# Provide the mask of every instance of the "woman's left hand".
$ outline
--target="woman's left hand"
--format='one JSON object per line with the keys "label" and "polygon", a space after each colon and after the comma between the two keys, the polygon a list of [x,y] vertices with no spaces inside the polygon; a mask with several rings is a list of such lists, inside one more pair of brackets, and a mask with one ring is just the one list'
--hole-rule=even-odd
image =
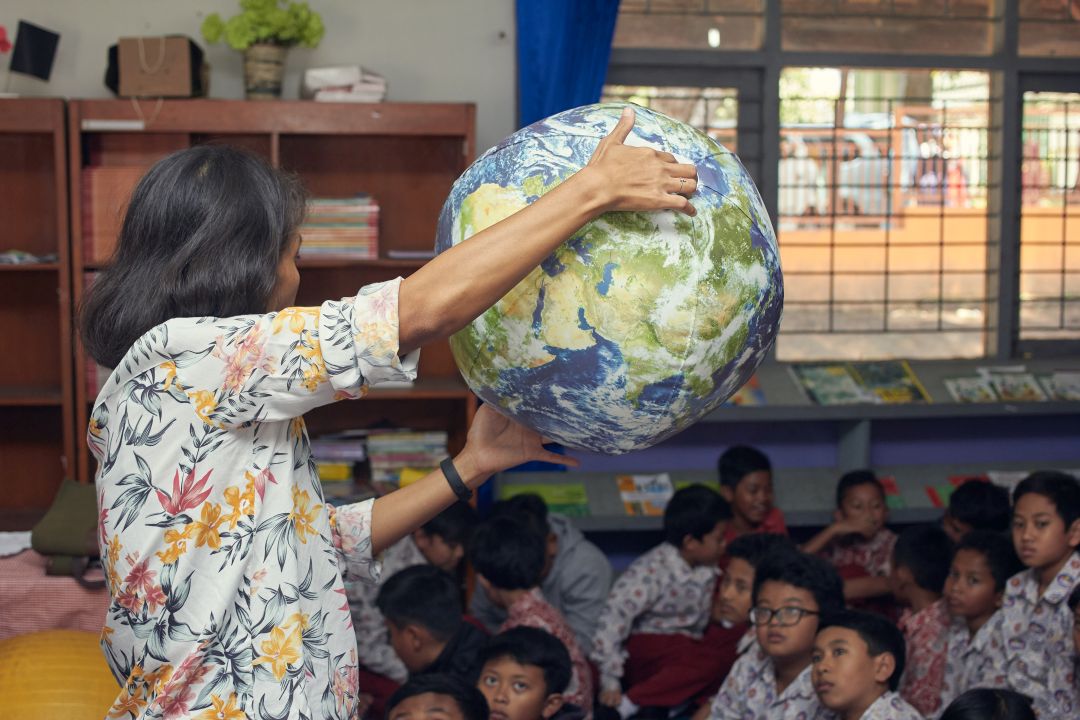
{"label": "woman's left hand", "polygon": [[466,446],[454,461],[468,483],[474,477],[473,486],[480,484],[492,474],[529,461],[541,461],[576,467],[578,460],[546,450],[543,446],[544,440],[540,434],[497,412],[491,405],[485,404],[478,409],[467,437]]}

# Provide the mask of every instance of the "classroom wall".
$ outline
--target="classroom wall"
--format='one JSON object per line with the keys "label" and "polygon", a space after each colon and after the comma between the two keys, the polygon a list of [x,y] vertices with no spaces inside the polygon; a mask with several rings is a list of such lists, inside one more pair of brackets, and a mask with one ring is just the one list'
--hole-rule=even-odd
{"label": "classroom wall", "polygon": [[[506,0],[309,0],[309,4],[321,13],[327,30],[321,45],[313,50],[295,48],[290,51],[284,89],[285,98],[297,98],[302,69],[310,66],[357,63],[388,78],[390,101],[476,102],[477,106],[477,151],[481,152],[515,130],[515,35],[513,3]],[[198,32],[205,15],[216,11],[226,18],[238,10],[237,0],[6,0],[0,7],[0,20],[13,42],[18,19],[24,19],[62,34],[50,83],[15,74],[4,80],[9,91],[27,95],[75,97],[110,97],[103,83],[107,48],[121,36],[187,34],[205,49],[212,71],[210,89],[211,97],[240,99],[243,95],[241,54],[223,45],[208,45]]]}

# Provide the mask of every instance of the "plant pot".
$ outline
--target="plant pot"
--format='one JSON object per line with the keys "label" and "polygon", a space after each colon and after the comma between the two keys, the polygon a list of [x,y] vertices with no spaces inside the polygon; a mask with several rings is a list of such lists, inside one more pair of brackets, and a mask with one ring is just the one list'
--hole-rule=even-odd
{"label": "plant pot", "polygon": [[255,44],[244,50],[244,72],[246,99],[251,100],[275,100],[280,98],[287,48],[283,46],[271,44]]}

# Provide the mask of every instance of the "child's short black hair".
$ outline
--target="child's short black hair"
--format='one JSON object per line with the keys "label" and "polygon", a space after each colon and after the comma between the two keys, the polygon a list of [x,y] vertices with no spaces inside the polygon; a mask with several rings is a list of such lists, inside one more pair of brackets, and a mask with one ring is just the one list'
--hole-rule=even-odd
{"label": "child's short black hair", "polygon": [[953,491],[949,499],[948,513],[955,519],[969,526],[973,529],[1004,532],[1010,528],[1011,510],[1008,491],[1003,487],[984,480],[973,479],[963,483]]}
{"label": "child's short black hair", "polygon": [[1036,720],[1036,716],[1032,708],[1032,700],[1027,696],[1012,690],[1004,689],[976,688],[963,693],[951,702],[938,720]]}
{"label": "child's short black hair", "polygon": [[937,593],[941,593],[949,573],[953,554],[953,545],[945,531],[937,524],[924,524],[907,528],[901,533],[896,542],[892,559],[894,568],[905,567],[909,569],[918,587]]}
{"label": "child's short black hair", "polygon": [[490,517],[494,517],[500,514],[507,513],[518,515],[523,515],[529,518],[536,528],[545,535],[551,532],[548,516],[549,510],[547,504],[540,495],[533,493],[522,493],[507,499],[496,502],[491,508]]}
{"label": "child's short black hair", "polygon": [[698,540],[715,529],[718,523],[728,520],[732,517],[730,505],[715,491],[703,485],[695,484],[677,491],[669,501],[664,513],[663,526],[666,541],[677,548],[681,548],[683,540],[688,536]]}
{"label": "child's short black hair", "polygon": [[1004,590],[1009,578],[1025,568],[1022,564],[1016,553],[1013,542],[1003,534],[984,530],[972,530],[957,544],[954,554],[962,550],[969,550],[980,553],[985,558],[994,579],[995,591],[1000,592]]}
{"label": "child's short black hair", "polygon": [[451,545],[466,545],[477,520],[475,511],[468,502],[456,502],[434,517],[421,527],[422,531],[429,536],[438,536]]}
{"label": "child's short black hair", "polygon": [[766,556],[756,568],[752,596],[753,602],[756,606],[762,584],[770,581],[783,583],[809,591],[818,605],[818,613],[825,615],[842,611],[844,607],[843,586],[841,578],[834,567],[822,558],[795,550],[773,552]]}
{"label": "child's short black hair", "polygon": [[572,660],[566,647],[561,641],[546,631],[534,627],[519,626],[492,637],[479,657],[479,667],[490,661],[502,658],[509,658],[521,665],[535,666],[542,670],[544,677],[546,690],[545,695],[563,693],[569,685],[572,675]]}
{"label": "child's short black hair", "polygon": [[449,696],[455,700],[465,720],[489,720],[489,710],[486,699],[479,689],[460,678],[447,674],[431,673],[411,676],[408,681],[394,692],[386,703],[385,719],[389,720],[396,706],[407,699],[419,695],[431,693]]}
{"label": "child's short black hair", "polygon": [[876,487],[884,501],[886,497],[884,486],[873,471],[867,469],[850,471],[842,475],[837,484],[836,491],[836,507],[841,508],[844,499],[849,491],[854,488],[861,485],[872,485]]}
{"label": "child's short black hair", "polygon": [[1021,497],[1032,493],[1042,495],[1054,504],[1058,514],[1063,519],[1066,530],[1080,517],[1080,484],[1074,476],[1058,471],[1038,471],[1029,475],[1016,486],[1013,495],[1013,506],[1015,507]]}
{"label": "child's short black hair", "polygon": [[720,457],[718,461],[718,475],[720,484],[734,489],[746,475],[759,471],[771,471],[771,464],[767,456],[759,450],[749,446],[740,445],[728,448]]}
{"label": "child's short black hair", "polygon": [[452,576],[436,567],[424,564],[407,568],[390,577],[379,590],[375,604],[385,618],[400,628],[413,624],[425,628],[439,641],[447,641],[456,633],[462,623],[463,607],[460,588]]}
{"label": "child's short black hair", "polygon": [[738,537],[728,544],[726,551],[729,558],[739,558],[745,561],[752,567],[757,568],[766,556],[776,551],[795,551],[795,545],[787,536],[773,533],[748,533]]}
{"label": "child's short black hair", "polygon": [[476,528],[468,550],[469,559],[474,569],[496,588],[507,590],[530,589],[539,586],[546,558],[546,540],[524,516],[504,513],[491,518]]}
{"label": "child's short black hair", "polygon": [[892,654],[895,662],[895,669],[888,679],[888,686],[891,691],[896,691],[905,667],[906,647],[903,635],[896,625],[880,615],[860,611],[846,610],[823,617],[819,632],[829,627],[847,628],[857,633],[866,644],[871,657],[877,657],[886,652]]}
{"label": "child's short black hair", "polygon": [[1071,611],[1075,612],[1078,606],[1080,606],[1080,585],[1078,585],[1071,593],[1067,601],[1067,605]]}

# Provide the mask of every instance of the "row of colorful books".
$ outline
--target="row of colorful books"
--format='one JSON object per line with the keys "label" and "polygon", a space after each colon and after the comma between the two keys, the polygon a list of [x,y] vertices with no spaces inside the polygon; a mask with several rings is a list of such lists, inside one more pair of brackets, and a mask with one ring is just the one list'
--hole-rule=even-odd
{"label": "row of colorful books", "polygon": [[378,257],[379,205],[368,195],[362,194],[349,198],[314,198],[309,201],[308,214],[300,230],[303,240],[302,255],[320,258],[341,258],[374,259]]}

